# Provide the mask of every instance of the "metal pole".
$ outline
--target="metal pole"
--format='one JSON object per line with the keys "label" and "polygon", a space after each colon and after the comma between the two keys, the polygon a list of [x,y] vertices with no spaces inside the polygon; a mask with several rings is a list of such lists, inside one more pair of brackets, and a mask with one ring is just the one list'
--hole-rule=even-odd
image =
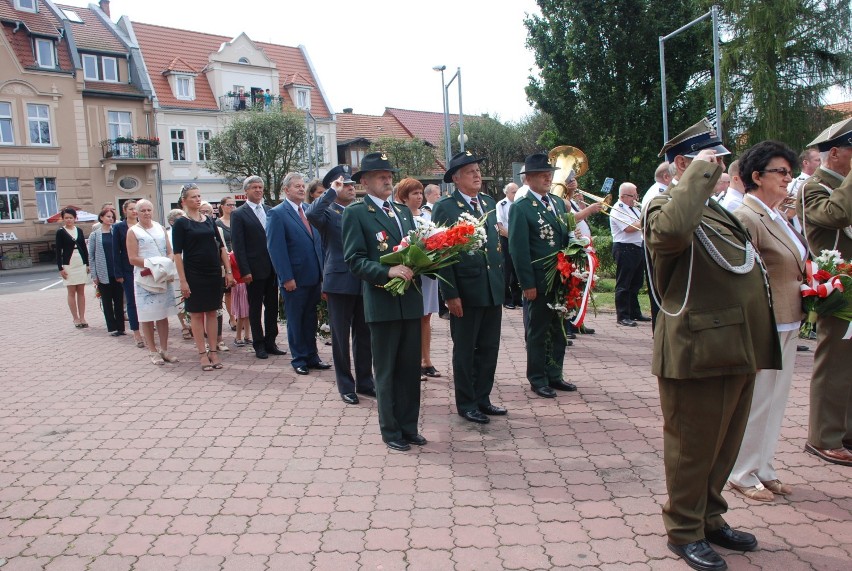
{"label": "metal pole", "polygon": [[460,152],[465,152],[465,139],[463,122],[462,99],[461,72],[460,66],[457,70],[458,86],[459,108],[459,123],[460,133],[459,137],[460,145]]}
{"label": "metal pole", "polygon": [[718,16],[718,6],[714,4],[711,8],[712,20],[712,31],[714,59],[715,104],[716,110],[716,124],[717,134],[720,139],[723,137],[722,120],[721,90],[720,69],[719,25]]}
{"label": "metal pole", "polygon": [[661,36],[659,39],[659,51],[661,75],[661,96],[663,125],[663,144],[665,144],[668,140],[667,98],[665,63],[664,43],[665,39]]}
{"label": "metal pole", "polygon": [[445,140],[445,168],[449,168],[449,164],[452,156],[452,152],[450,134],[450,125],[448,101],[448,97],[447,86],[444,81],[444,70],[441,70],[442,93],[443,97],[444,120]]}
{"label": "metal pole", "polygon": [[313,156],[312,145],[310,139],[310,111],[306,109],[305,112],[306,140],[306,144],[308,157],[308,168],[310,169],[313,162]]}

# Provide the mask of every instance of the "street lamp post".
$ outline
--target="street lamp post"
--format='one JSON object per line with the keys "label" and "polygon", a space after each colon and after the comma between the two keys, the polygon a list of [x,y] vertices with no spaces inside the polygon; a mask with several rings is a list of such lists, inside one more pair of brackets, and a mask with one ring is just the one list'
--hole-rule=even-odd
{"label": "street lamp post", "polygon": [[467,139],[464,133],[462,102],[461,73],[459,66],[456,72],[446,84],[443,76],[447,65],[441,65],[432,67],[432,69],[441,73],[444,118],[445,158],[445,167],[448,168],[452,157],[452,148],[450,134],[450,123],[448,99],[448,91],[453,81],[458,80],[459,118],[459,126],[460,132],[459,136],[460,152],[464,152]]}

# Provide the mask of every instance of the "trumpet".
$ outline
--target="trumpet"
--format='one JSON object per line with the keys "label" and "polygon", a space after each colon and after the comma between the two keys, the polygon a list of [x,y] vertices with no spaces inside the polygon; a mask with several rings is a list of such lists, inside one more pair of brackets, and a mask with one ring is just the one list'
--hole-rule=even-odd
{"label": "trumpet", "polygon": [[595,202],[602,204],[602,208],[601,213],[613,218],[625,224],[634,225],[639,221],[637,220],[631,220],[624,216],[618,211],[613,209],[612,202],[612,195],[609,194],[605,197],[601,197],[578,188],[575,191]]}

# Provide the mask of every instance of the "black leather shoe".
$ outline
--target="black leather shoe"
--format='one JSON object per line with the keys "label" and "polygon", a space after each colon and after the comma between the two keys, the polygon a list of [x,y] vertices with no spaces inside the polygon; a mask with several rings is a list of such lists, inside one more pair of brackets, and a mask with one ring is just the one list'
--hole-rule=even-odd
{"label": "black leather shoe", "polygon": [[572,340],[576,339],[576,334],[572,332],[568,332],[567,334],[566,332],[566,338],[570,340]]}
{"label": "black leather shoe", "polygon": [[286,355],[287,351],[279,349],[276,345],[274,345],[265,348],[266,353],[267,353],[271,355]]}
{"label": "black leather shoe", "polygon": [[548,386],[542,387],[533,387],[533,392],[542,397],[547,398],[553,398],[557,396],[555,390]]}
{"label": "black leather shoe", "polygon": [[595,334],[595,329],[593,328],[588,327],[584,326],[581,326],[578,332],[581,334],[586,334],[591,335]]}
{"label": "black leather shoe", "polygon": [[717,554],[705,539],[683,545],[674,545],[668,542],[668,547],[671,551],[679,556],[692,568],[701,571],[722,571],[728,568],[723,558]]}
{"label": "black leather shoe", "polygon": [[356,390],[356,393],[367,396],[375,398],[376,397],[376,393],[374,388],[368,388],[366,389]]}
{"label": "black leather shoe", "polygon": [[393,450],[402,451],[406,451],[410,450],[410,446],[407,441],[400,439],[402,440],[394,440],[386,442],[387,447]]}
{"label": "black leather shoe", "polygon": [[313,369],[322,370],[326,370],[330,369],[333,365],[323,362],[324,361],[320,361],[314,365],[310,365],[309,368]]}
{"label": "black leather shoe", "polygon": [[717,530],[709,532],[705,531],[705,537],[711,543],[728,549],[740,551],[753,551],[757,549],[758,542],[753,534],[734,530],[727,524]]}
{"label": "black leather shoe", "polygon": [[556,390],[565,391],[576,391],[577,389],[576,385],[560,380],[558,381],[554,381],[550,382],[549,387]]}
{"label": "black leather shoe", "polygon": [[511,310],[516,309],[516,305],[510,303],[506,303],[502,305],[505,309],[509,309]]}
{"label": "black leather shoe", "polygon": [[632,327],[636,327],[637,325],[636,321],[635,321],[631,319],[622,319],[617,321],[618,324],[623,326]]}
{"label": "black leather shoe", "polygon": [[638,317],[633,318],[634,321],[639,322],[651,322],[652,320],[651,318],[643,315],[639,315]]}
{"label": "black leather shoe", "polygon": [[299,375],[307,375],[310,373],[309,372],[308,368],[304,366],[299,366],[301,367],[294,367],[294,371]]}
{"label": "black leather shoe", "polygon": [[403,439],[407,443],[419,446],[425,446],[428,442],[426,438],[419,434],[405,436],[404,434]]}
{"label": "black leather shoe", "polygon": [[268,359],[268,355],[267,351],[263,348],[256,348],[255,351],[256,358],[261,359]]}
{"label": "black leather shoe", "polygon": [[573,341],[569,339],[569,340],[566,341],[566,347],[570,347],[573,346]]}
{"label": "black leather shoe", "polygon": [[797,345],[797,352],[807,352],[809,349],[809,347],[804,345]]}
{"label": "black leather shoe", "polygon": [[482,413],[477,410],[461,412],[458,414],[469,421],[476,423],[482,424],[486,424],[490,422],[490,419]]}
{"label": "black leather shoe", "polygon": [[507,414],[507,409],[491,404],[483,406],[479,406],[479,411],[485,415],[494,416],[502,416]]}
{"label": "black leather shoe", "polygon": [[352,405],[358,404],[359,400],[358,396],[354,393],[344,393],[346,394],[341,394],[341,398],[344,403]]}

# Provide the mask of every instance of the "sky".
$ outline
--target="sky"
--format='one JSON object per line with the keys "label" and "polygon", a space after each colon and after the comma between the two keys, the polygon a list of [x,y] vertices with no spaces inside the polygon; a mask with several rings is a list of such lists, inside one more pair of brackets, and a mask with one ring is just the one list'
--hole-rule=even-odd
{"label": "sky", "polygon": [[[404,0],[308,0],[304,1],[280,0],[114,0],[109,3],[113,21],[126,14],[133,21],[225,35],[233,38],[244,31],[250,39],[290,46],[304,45],[331,107],[336,113],[350,107],[359,114],[381,115],[386,107],[443,112],[441,73],[432,70],[434,66],[446,65],[445,78],[448,82],[457,69],[461,67],[463,112],[467,115],[487,113],[504,121],[517,121],[533,112],[523,91],[535,67],[533,53],[525,47],[526,31],[523,23],[526,13],[539,13],[534,0],[509,0],[501,3],[488,0],[427,0],[421,3]],[[454,81],[449,90],[449,112],[457,114],[459,99],[458,85]],[[88,0],[56,0],[63,5],[87,6]]]}

